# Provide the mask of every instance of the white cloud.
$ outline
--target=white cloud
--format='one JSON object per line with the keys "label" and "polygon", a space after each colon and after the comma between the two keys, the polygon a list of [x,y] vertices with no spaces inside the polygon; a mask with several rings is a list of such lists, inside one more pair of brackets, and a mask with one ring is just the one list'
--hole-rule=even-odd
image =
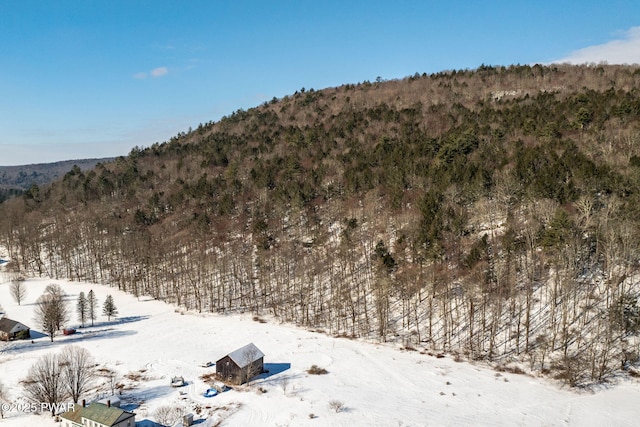
{"label": "white cloud", "polygon": [[623,33],[621,38],[613,40],[603,44],[588,47],[571,52],[567,57],[552,62],[556,63],[570,63],[574,64],[593,63],[600,63],[605,62],[611,64],[636,64],[640,63],[640,27],[633,27]]}
{"label": "white cloud", "polygon": [[138,72],[134,74],[133,73],[133,78],[141,80],[145,79],[150,76],[154,78],[156,78],[164,76],[168,74],[169,72],[168,68],[163,66],[164,67],[158,67],[154,69],[149,72]]}
{"label": "white cloud", "polygon": [[168,74],[168,71],[167,67],[160,67],[153,69],[151,72],[151,76],[154,77],[160,77]]}

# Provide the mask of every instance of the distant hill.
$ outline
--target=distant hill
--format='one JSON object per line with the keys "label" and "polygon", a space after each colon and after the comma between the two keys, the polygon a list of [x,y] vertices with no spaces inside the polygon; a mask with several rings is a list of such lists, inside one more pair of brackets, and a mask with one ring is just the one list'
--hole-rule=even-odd
{"label": "distant hill", "polygon": [[68,172],[75,166],[84,171],[92,169],[99,163],[107,162],[113,160],[113,158],[104,158],[100,159],[86,159],[62,161],[57,162],[14,166],[0,166],[0,202],[11,196],[19,194],[33,185],[46,185],[58,179]]}

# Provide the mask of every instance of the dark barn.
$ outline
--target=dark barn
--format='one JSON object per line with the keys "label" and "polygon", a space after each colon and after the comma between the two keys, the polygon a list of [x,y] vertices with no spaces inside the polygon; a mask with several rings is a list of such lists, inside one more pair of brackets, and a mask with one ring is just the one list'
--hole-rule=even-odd
{"label": "dark barn", "polygon": [[216,374],[222,381],[234,384],[242,384],[248,381],[253,377],[263,372],[263,364],[264,354],[252,343],[251,343],[232,352],[220,359],[216,363]]}

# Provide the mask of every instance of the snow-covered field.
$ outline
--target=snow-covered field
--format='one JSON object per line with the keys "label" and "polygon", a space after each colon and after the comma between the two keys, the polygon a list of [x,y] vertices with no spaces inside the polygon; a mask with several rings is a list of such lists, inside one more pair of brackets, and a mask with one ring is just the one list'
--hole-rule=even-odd
{"label": "snow-covered field", "polygon": [[[100,314],[94,326],[80,329],[77,335],[57,336],[52,344],[45,335],[30,341],[11,342],[0,355],[0,380],[8,391],[10,402],[18,402],[23,391],[19,383],[33,363],[43,354],[60,351],[61,347],[71,343],[86,348],[101,366],[117,370],[126,389],[121,397],[123,408],[135,411],[139,425],[152,426],[156,409],[164,405],[179,406],[195,414],[196,425],[251,426],[563,426],[632,426],[640,423],[640,383],[636,380],[625,380],[594,392],[570,390],[551,380],[495,371],[479,364],[459,363],[448,357],[439,358],[416,351],[402,351],[396,346],[337,338],[279,323],[271,318],[265,324],[254,320],[250,314],[223,315],[184,313],[167,304],[142,297],[138,299],[112,288],[92,284],[36,279],[27,280],[28,296],[21,307],[10,298],[8,278],[0,275],[0,302],[9,317],[39,330],[33,319],[34,302],[49,283],[58,283],[67,292],[73,315],[69,326],[76,326],[75,303],[79,292],[94,289],[100,309],[107,294],[112,294],[120,316],[110,322]],[[251,341],[265,353],[265,367],[270,371],[247,387],[237,387],[212,398],[206,398],[201,395],[209,387],[199,376],[215,371],[215,367],[203,367],[204,362],[211,362]],[[50,416],[14,412],[6,414],[0,425],[9,427],[58,426]],[[170,378],[181,374],[189,384],[182,388],[170,388]],[[108,390],[105,379],[98,378],[99,389],[87,394],[87,400]],[[313,364],[326,369],[327,375],[310,375],[306,372]],[[342,403],[343,409],[337,412],[329,404],[333,401]]]}

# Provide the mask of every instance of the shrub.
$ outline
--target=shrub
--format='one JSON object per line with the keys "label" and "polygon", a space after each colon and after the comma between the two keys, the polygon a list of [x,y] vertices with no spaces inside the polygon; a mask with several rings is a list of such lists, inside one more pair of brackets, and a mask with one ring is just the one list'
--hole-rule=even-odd
{"label": "shrub", "polygon": [[156,409],[153,416],[156,421],[162,425],[171,425],[175,424],[180,417],[183,411],[182,408],[177,407],[168,405],[164,405]]}
{"label": "shrub", "polygon": [[329,408],[333,410],[337,413],[338,413],[344,410],[345,408],[345,406],[343,402],[336,400],[331,400],[329,403]]}
{"label": "shrub", "polygon": [[307,372],[312,375],[321,375],[328,374],[328,372],[326,369],[319,367],[318,366],[314,364],[309,368]]}
{"label": "shrub", "polygon": [[19,340],[24,340],[29,339],[31,338],[29,330],[24,330],[17,332],[15,337]]}

